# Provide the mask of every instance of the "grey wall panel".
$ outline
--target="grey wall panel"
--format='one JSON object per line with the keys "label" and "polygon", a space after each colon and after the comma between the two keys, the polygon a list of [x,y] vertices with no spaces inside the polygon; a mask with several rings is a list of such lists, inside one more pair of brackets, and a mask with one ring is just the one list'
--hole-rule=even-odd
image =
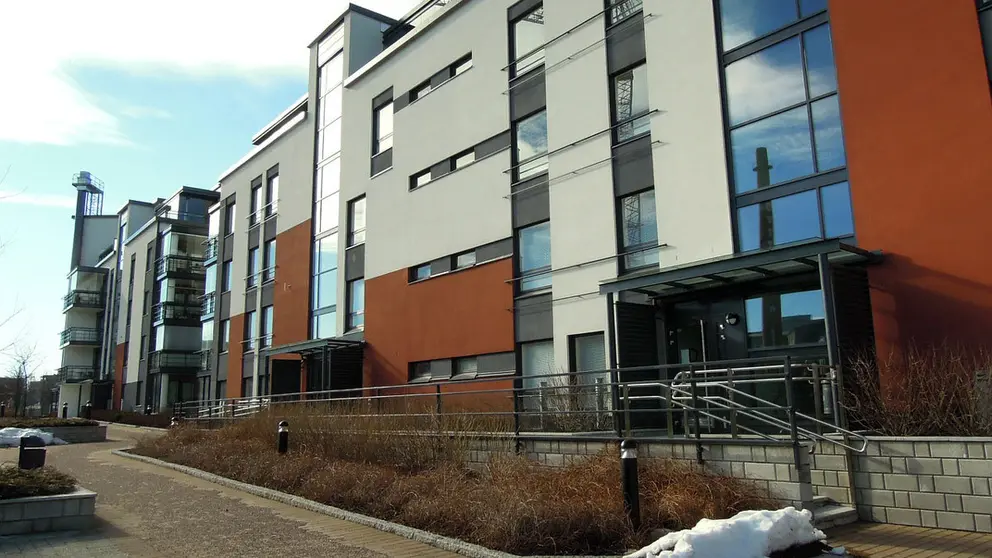
{"label": "grey wall panel", "polygon": [[400,95],[394,100],[394,113],[398,112],[403,109],[407,107],[410,103],[410,94],[407,92]]}
{"label": "grey wall panel", "polygon": [[345,271],[346,281],[349,281],[364,277],[365,271],[365,244],[361,244],[347,250],[345,256]]}
{"label": "grey wall panel", "polygon": [[452,259],[451,257],[444,257],[435,260],[431,262],[431,274],[434,275],[446,272],[451,271],[452,267],[451,263]]}
{"label": "grey wall panel", "polygon": [[517,342],[524,342],[548,339],[553,338],[553,327],[551,293],[517,300],[515,306],[515,329]]}
{"label": "grey wall panel", "polygon": [[257,306],[258,288],[254,287],[247,290],[245,294],[245,308],[246,313],[254,310]]}
{"label": "grey wall panel", "polygon": [[274,216],[269,219],[265,221],[263,225],[264,232],[263,241],[269,241],[275,239],[278,231],[277,226],[277,216]]}
{"label": "grey wall panel", "polygon": [[449,378],[452,374],[452,359],[441,359],[439,360],[434,360],[430,361],[431,375],[433,377]]}
{"label": "grey wall panel", "polygon": [[389,88],[372,99],[372,107],[378,107],[387,102],[393,99],[393,88],[389,86]]}
{"label": "grey wall panel", "polygon": [[512,198],[513,227],[518,228],[549,219],[550,215],[549,193],[547,181],[547,175],[541,175],[527,182],[520,184],[513,189],[515,193]]}
{"label": "grey wall panel", "polygon": [[513,251],[513,238],[508,238],[476,248],[476,262],[482,262],[506,256],[512,255]]}
{"label": "grey wall panel", "polygon": [[147,369],[148,363],[147,358],[139,361],[138,370],[138,380],[142,381],[146,380],[147,376]]}
{"label": "grey wall panel", "polygon": [[[249,378],[253,376],[254,371],[255,357],[254,353],[248,352],[243,354],[242,369],[242,378]],[[240,348],[236,350],[241,350]]]}
{"label": "grey wall panel", "polygon": [[477,359],[479,374],[510,372],[516,371],[516,364],[515,353],[510,352],[500,353],[484,355],[480,355]]}
{"label": "grey wall panel", "polygon": [[273,281],[265,284],[261,288],[261,306],[263,307],[272,305],[274,300],[274,289],[275,285]]}
{"label": "grey wall panel", "polygon": [[430,80],[432,88],[436,88],[451,78],[451,67],[446,67],[433,75]]}
{"label": "grey wall panel", "polygon": [[452,171],[451,159],[445,159],[431,167],[431,176],[433,180],[444,175]]}
{"label": "grey wall panel", "polygon": [[646,189],[654,185],[654,180],[651,143],[651,138],[649,136],[621,145],[614,149],[613,169],[614,187],[615,194],[619,196]]}
{"label": "grey wall panel", "polygon": [[371,165],[370,175],[373,176],[382,172],[392,167],[392,150],[391,148],[379,153],[372,158]]}
{"label": "grey wall panel", "polygon": [[248,234],[248,249],[258,247],[260,243],[260,226],[256,226],[249,229]]}
{"label": "grey wall panel", "polygon": [[508,9],[508,21],[512,21],[520,17],[535,7],[541,4],[543,0],[522,0],[515,4]]}
{"label": "grey wall panel", "polygon": [[543,72],[518,82],[510,87],[510,113],[512,122],[518,120],[542,109],[546,106],[545,77]]}
{"label": "grey wall panel", "polygon": [[123,385],[123,402],[122,409],[129,410],[134,408],[138,393],[138,387],[137,382],[132,382]]}
{"label": "grey wall panel", "polygon": [[234,234],[225,236],[221,241],[222,245],[222,254],[219,259],[221,262],[231,260],[233,259],[234,247]]}
{"label": "grey wall panel", "polygon": [[477,160],[510,147],[511,143],[511,134],[508,129],[507,131],[497,135],[482,142],[475,147],[475,156]]}
{"label": "grey wall panel", "polygon": [[220,293],[218,305],[216,312],[218,319],[226,319],[230,317],[230,306],[231,293],[229,292]]}
{"label": "grey wall panel", "polygon": [[223,381],[227,379],[228,373],[228,353],[224,352],[218,356],[216,376],[216,381]]}
{"label": "grey wall panel", "polygon": [[644,60],[646,56],[644,28],[644,21],[642,17],[632,17],[611,30],[610,34],[607,38],[607,54],[608,72],[612,74]]}

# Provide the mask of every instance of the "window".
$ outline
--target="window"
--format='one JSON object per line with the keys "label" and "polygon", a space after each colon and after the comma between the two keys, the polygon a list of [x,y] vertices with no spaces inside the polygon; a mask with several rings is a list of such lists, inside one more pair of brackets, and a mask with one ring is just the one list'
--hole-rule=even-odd
{"label": "window", "polygon": [[260,337],[261,345],[263,348],[271,346],[273,331],[273,307],[270,305],[262,308],[262,316]]}
{"label": "window", "polygon": [[478,373],[478,361],[476,357],[462,357],[454,360],[453,369],[453,379],[468,379],[476,377]]}
{"label": "window", "polygon": [[393,103],[390,101],[374,110],[373,121],[374,138],[373,155],[379,154],[386,150],[391,149],[393,141]]}
{"label": "window", "polygon": [[615,131],[615,138],[618,143],[650,132],[650,122],[649,107],[647,77],[647,64],[642,64],[617,75],[613,79],[614,118],[617,125]]}
{"label": "window", "polygon": [[411,177],[410,186],[411,190],[418,188],[425,185],[431,181],[431,172],[429,168]]}
{"label": "window", "polygon": [[658,243],[658,231],[656,214],[655,193],[653,189],[621,198],[617,201],[621,233],[622,252],[624,256],[623,266],[626,270],[659,264]]}
{"label": "window", "polygon": [[222,263],[221,292],[227,292],[231,290],[232,275],[232,260],[228,260]]}
{"label": "window", "polygon": [[214,337],[214,320],[203,321],[201,328],[201,351],[209,351],[212,345]]}
{"label": "window", "polygon": [[263,275],[263,281],[267,282],[275,280],[276,260],[276,239],[264,242],[264,251],[263,264],[264,268]]}
{"label": "window", "polygon": [[472,68],[473,64],[471,54],[468,57],[460,61],[455,63],[453,67],[453,75],[457,76]]}
{"label": "window", "polygon": [[230,337],[230,319],[225,319],[220,321],[220,351],[223,352],[227,351],[229,347]]}
{"label": "window", "polygon": [[233,234],[235,229],[236,209],[235,203],[231,201],[225,208],[224,234],[229,235]]}
{"label": "window", "polygon": [[250,227],[259,223],[259,212],[263,205],[263,192],[260,184],[252,187],[251,193],[249,223]]}
{"label": "window", "polygon": [[142,309],[143,315],[147,315],[150,310],[150,306],[149,302],[150,292],[145,290],[143,297],[143,305]]}
{"label": "window", "polygon": [[257,334],[256,315],[256,311],[250,311],[245,314],[244,337],[244,344],[243,351],[249,351],[255,349],[255,338]]}
{"label": "window", "polygon": [[349,226],[348,243],[348,247],[364,243],[366,235],[366,199],[364,195],[349,202],[348,211]]}
{"label": "window", "polygon": [[336,311],[332,310],[314,316],[312,323],[312,335],[314,339],[330,338],[336,336]]}
{"label": "window", "polygon": [[455,256],[455,268],[460,269],[470,267],[476,264],[476,252],[474,250],[462,253]]}
{"label": "window", "polygon": [[826,344],[826,332],[822,293],[819,289],[801,292],[783,293],[772,293],[745,300],[748,345],[750,349],[765,349],[810,344]]}
{"label": "window", "polygon": [[642,0],[609,0],[609,10],[610,24],[615,24],[624,20],[642,10]]}
{"label": "window", "polygon": [[[540,378],[544,376],[557,373],[554,360],[554,349],[552,340],[524,343],[520,344],[521,356],[521,370],[523,389],[532,390],[546,386],[555,382],[555,378]],[[525,401],[525,408],[532,409],[536,407],[532,397],[528,397]],[[533,396],[540,396],[537,391]]]}
{"label": "window", "polygon": [[248,253],[247,286],[249,288],[256,286],[258,273],[258,247],[249,249]]}
{"label": "window", "polygon": [[544,47],[545,39],[543,6],[539,6],[514,22],[511,31],[512,37],[513,63],[511,67],[513,77],[523,74],[542,65],[544,61]]}
{"label": "window", "polygon": [[546,111],[542,110],[514,124],[516,171],[515,181],[520,181],[547,171],[548,167],[548,144]]}
{"label": "window", "polygon": [[410,92],[410,103],[421,98],[426,95],[432,91],[432,87],[430,81],[427,81],[418,86]]}
{"label": "window", "polygon": [[600,333],[569,336],[569,349],[571,365],[570,371],[575,373],[574,382],[578,387],[579,409],[603,411],[611,407],[610,394],[610,374],[607,370],[606,352],[604,334]]}
{"label": "window", "polygon": [[740,250],[745,251],[771,248],[779,245],[819,238],[836,238],[854,235],[854,227],[848,182],[823,187],[818,190],[810,190],[743,207],[738,210],[738,231]]}
{"label": "window", "polygon": [[347,329],[360,329],[364,327],[364,308],[365,298],[364,279],[358,279],[348,283],[348,304]]}
{"label": "window", "polygon": [[314,277],[312,281],[313,285],[312,304],[313,308],[312,327],[311,335],[316,339],[336,336],[336,315],[338,264],[338,234],[332,234],[315,242],[313,260]]}
{"label": "window", "polygon": [[796,0],[779,0],[757,3],[752,0],[720,0],[723,44],[724,50],[728,51],[790,24],[802,17],[813,15],[826,9],[827,0],[800,0],[797,7]]}
{"label": "window", "polygon": [[154,245],[149,245],[147,249],[146,256],[146,263],[145,270],[146,272],[151,270],[152,264],[155,258]]}
{"label": "window", "polygon": [[520,275],[519,291],[524,292],[545,288],[551,286],[551,256],[550,233],[550,221],[544,222],[518,230],[518,264]]}
{"label": "window", "polygon": [[428,279],[431,275],[431,265],[428,263],[410,269],[410,282],[417,281]]}
{"label": "window", "polygon": [[144,361],[147,353],[147,335],[142,335],[140,340],[139,353],[139,359]]}
{"label": "window", "polygon": [[474,150],[469,150],[461,154],[457,155],[453,158],[453,169],[457,170],[466,166],[474,162],[475,160],[475,154]]}
{"label": "window", "polygon": [[409,365],[410,367],[409,378],[411,382],[426,382],[431,380],[431,362],[414,362]]}
{"label": "window", "polygon": [[273,216],[277,213],[279,192],[279,175],[269,176],[266,187],[266,195],[267,203],[264,214],[266,218]]}

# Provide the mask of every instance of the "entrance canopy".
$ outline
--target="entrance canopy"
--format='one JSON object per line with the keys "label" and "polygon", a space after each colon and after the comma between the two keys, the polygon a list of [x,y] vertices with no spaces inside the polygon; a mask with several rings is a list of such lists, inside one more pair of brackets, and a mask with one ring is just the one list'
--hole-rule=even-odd
{"label": "entrance canopy", "polygon": [[878,262],[882,256],[881,251],[867,251],[838,240],[825,240],[785,246],[747,254],[736,254],[692,263],[688,265],[631,274],[601,283],[600,294],[611,294],[623,291],[637,291],[654,297],[683,294],[718,287],[802,273],[817,272],[823,262],[829,266]]}
{"label": "entrance canopy", "polygon": [[325,354],[325,351],[331,351],[338,349],[361,347],[364,343],[363,341],[342,339],[338,338],[333,338],[329,339],[317,339],[271,347],[260,351],[267,356],[275,356],[285,354],[296,354],[303,357],[321,355]]}

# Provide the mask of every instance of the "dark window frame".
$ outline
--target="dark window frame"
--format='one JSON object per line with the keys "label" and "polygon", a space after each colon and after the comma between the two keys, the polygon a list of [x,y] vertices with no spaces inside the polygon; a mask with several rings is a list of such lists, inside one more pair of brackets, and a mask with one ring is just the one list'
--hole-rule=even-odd
{"label": "dark window frame", "polygon": [[258,279],[260,262],[258,257],[259,251],[259,247],[255,246],[248,249],[247,259],[246,290],[249,289],[256,288],[259,282]]}
{"label": "dark window frame", "polygon": [[[395,113],[394,100],[391,98],[384,100],[378,104],[373,106],[372,115],[372,158],[391,150],[393,146],[393,138],[395,131]],[[392,122],[392,128],[389,134],[385,137],[381,137],[379,131],[381,123],[381,112],[387,107],[389,107],[393,117]],[[388,140],[388,146],[383,147],[383,140]]]}
{"label": "dark window frame", "polygon": [[[645,270],[654,267],[658,267],[659,263],[649,263],[639,266],[635,266],[631,267],[627,265],[627,256],[634,253],[646,252],[652,247],[658,248],[660,242],[660,238],[651,243],[645,242],[631,246],[624,246],[623,223],[623,210],[622,201],[635,196],[639,196],[648,192],[655,192],[655,196],[657,195],[655,187],[651,186],[631,193],[615,197],[615,211],[618,265],[619,273],[628,273]],[[657,229],[658,224],[657,219],[657,205],[655,211],[655,226]]]}
{"label": "dark window frame", "polygon": [[409,102],[411,103],[423,98],[434,90],[430,79],[428,79],[414,87],[409,94]]}
{"label": "dark window frame", "polygon": [[[346,249],[363,244],[365,244],[367,227],[367,200],[364,194],[348,201],[347,206],[347,226]],[[354,211],[353,209],[358,202],[363,202],[365,221],[361,229],[355,229],[354,216]],[[361,240],[356,240],[360,232]]]}
{"label": "dark window frame", "polygon": [[[521,268],[522,258],[523,254],[521,248],[521,232],[528,229],[547,224],[549,228],[549,250],[550,252],[551,234],[550,228],[551,224],[551,219],[546,219],[541,221],[529,224],[526,226],[515,229],[513,238],[514,244],[514,268],[516,277],[515,288],[517,295],[530,295],[551,292],[553,285],[552,273],[553,269],[552,264],[524,272]],[[524,289],[523,285],[525,280],[541,276],[548,275],[548,284],[534,288]]]}
{"label": "dark window frame", "polygon": [[[277,215],[279,190],[281,187],[278,165],[267,172],[265,187],[265,199],[266,203],[263,214],[265,220]],[[272,188],[275,184],[275,189]]]}
{"label": "dark window frame", "polygon": [[[278,252],[277,251],[276,238],[264,242],[262,248],[262,267],[261,271],[262,277],[262,284],[275,281],[275,259]],[[269,249],[272,246],[272,256],[270,256]]]}
{"label": "dark window frame", "polygon": [[[451,172],[462,169],[475,163],[476,161],[475,151],[474,147],[463,151],[451,157]],[[471,155],[472,160],[459,166],[458,161],[467,157]]]}
{"label": "dark window frame", "polygon": [[[456,61],[450,66],[450,75],[449,79],[453,79],[453,78],[463,74],[469,70],[474,66],[473,56],[471,52]],[[466,65],[467,63],[467,67],[460,71],[458,69]]]}
{"label": "dark window frame", "polygon": [[[476,250],[472,249],[457,253],[452,256],[451,267],[453,271],[472,268],[478,264],[478,258]],[[472,263],[465,265],[459,265],[458,261],[460,257],[469,255],[470,253],[472,256]]]}
{"label": "dark window frame", "polygon": [[[612,141],[614,147],[638,140],[644,137],[650,137],[651,133],[650,126],[650,118],[652,111],[649,106],[647,110],[642,113],[630,116],[621,121],[618,117],[617,110],[617,89],[616,84],[617,80],[620,76],[629,72],[633,76],[633,71],[643,66],[647,72],[648,67],[646,57],[614,72],[609,76],[611,128]],[[648,118],[649,125],[647,131],[639,133],[620,140],[619,133],[622,126],[629,123],[633,124],[636,121],[643,118]]]}
{"label": "dark window frame", "polygon": [[226,237],[234,234],[236,230],[235,222],[236,216],[236,202],[231,201],[224,206],[224,236]]}
{"label": "dark window frame", "polygon": [[260,214],[262,207],[259,207],[259,204],[264,202],[264,193],[262,190],[263,184],[262,186],[261,178],[257,178],[257,182],[253,182],[250,193],[250,199],[249,228],[259,225],[261,223]]}
{"label": "dark window frame", "polygon": [[[415,174],[410,177],[409,190],[412,191],[428,185],[433,179],[431,169],[429,168]],[[419,180],[425,177],[427,178],[422,184]]]}
{"label": "dark window frame", "polygon": [[[605,11],[607,19],[607,30],[635,16],[639,13],[643,13],[643,0],[606,0],[606,6]],[[614,7],[625,3],[635,3],[638,5],[630,13],[622,17],[615,16],[615,11]]]}
{"label": "dark window frame", "polygon": [[543,13],[544,7],[543,2],[537,4],[519,16],[508,22],[509,32],[509,40],[508,49],[510,58],[508,68],[509,77],[511,82],[540,70],[543,71],[546,60],[545,53],[540,58],[540,62],[535,62],[520,72],[517,67],[518,61],[522,58],[526,58],[540,51],[544,51],[548,45],[546,40],[539,46],[527,52],[518,54],[516,51],[516,25],[539,10]]}
{"label": "dark window frame", "polygon": [[[365,324],[365,283],[364,276],[350,281],[346,281],[345,289],[346,299],[346,306],[345,327],[346,331],[364,330]],[[352,302],[354,298],[353,286],[359,282],[362,282],[362,302],[360,311],[352,312]],[[361,316],[361,323],[356,323],[355,316]]]}
{"label": "dark window frame", "polygon": [[[409,267],[409,273],[408,282],[413,283],[423,281],[431,278],[431,263],[425,263],[420,265]],[[421,277],[419,273],[425,269],[427,272],[425,277]]]}
{"label": "dark window frame", "polygon": [[[548,108],[544,106],[539,109],[522,116],[511,123],[510,136],[511,143],[512,183],[514,184],[535,179],[549,173],[549,160],[550,146],[547,146],[547,150],[541,154],[535,155],[523,160],[518,160],[518,126],[522,123],[536,116],[541,113],[545,113],[545,141],[548,142],[548,129],[546,117]],[[535,173],[522,178],[520,171],[523,165],[540,159],[543,157],[547,159],[543,166],[543,169]]]}

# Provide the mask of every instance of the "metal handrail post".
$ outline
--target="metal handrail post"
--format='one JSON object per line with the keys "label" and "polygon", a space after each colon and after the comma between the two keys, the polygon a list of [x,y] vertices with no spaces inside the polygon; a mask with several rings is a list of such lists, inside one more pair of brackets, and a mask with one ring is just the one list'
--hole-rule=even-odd
{"label": "metal handrail post", "polygon": [[615,432],[618,438],[622,436],[622,417],[620,413],[621,409],[619,374],[617,368],[610,368],[610,379],[613,404],[613,419]]}
{"label": "metal handrail post", "polygon": [[[819,367],[814,365],[811,369],[813,386],[814,406],[814,415],[818,421],[824,420],[823,413],[824,410],[822,397],[823,393],[820,375],[819,372]],[[821,435],[823,434],[823,428],[822,423],[818,422],[816,424],[816,432]]]}
{"label": "metal handrail post", "polygon": [[694,420],[694,433],[696,441],[696,445],[697,463],[703,463],[702,455],[703,451],[701,440],[701,435],[700,412],[698,405],[698,400],[697,385],[695,373],[695,365],[690,364],[689,371],[691,392]]}
{"label": "metal handrail post", "polygon": [[632,436],[632,428],[630,414],[629,386],[625,385],[623,387],[623,398],[624,418],[626,437],[629,438]]}

